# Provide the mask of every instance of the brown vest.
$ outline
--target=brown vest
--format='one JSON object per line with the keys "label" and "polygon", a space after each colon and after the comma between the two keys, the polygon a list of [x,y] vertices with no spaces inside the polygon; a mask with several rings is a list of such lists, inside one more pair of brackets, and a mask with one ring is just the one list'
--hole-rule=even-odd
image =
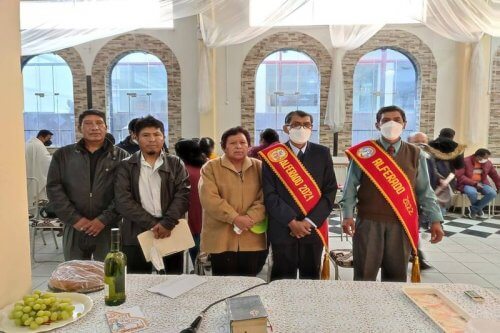
{"label": "brown vest", "polygon": [[[389,204],[372,182],[367,175],[362,174],[360,186],[357,195],[358,201],[357,206],[358,212],[357,216],[363,219],[367,219],[375,221],[391,221],[398,222],[398,218]],[[414,191],[419,163],[419,148],[411,144],[401,141],[401,145],[399,150],[393,158],[407,176]],[[383,148],[382,144],[377,140],[377,144]]]}

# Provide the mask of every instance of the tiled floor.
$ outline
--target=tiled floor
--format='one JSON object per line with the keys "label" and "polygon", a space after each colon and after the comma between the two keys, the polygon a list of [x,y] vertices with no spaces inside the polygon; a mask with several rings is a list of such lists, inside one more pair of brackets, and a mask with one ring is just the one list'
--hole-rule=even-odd
{"label": "tiled floor", "polygon": [[[475,284],[495,291],[500,294],[500,217],[484,218],[477,220],[472,220],[464,218],[457,214],[449,213],[444,226],[447,235],[439,244],[432,244],[427,240],[421,240],[421,247],[427,262],[433,267],[422,272],[422,282],[453,283],[466,283]],[[340,230],[338,217],[334,216],[330,223],[330,248],[348,248],[352,246],[351,239],[340,241]],[[351,268],[338,268],[341,280],[352,280],[353,273]]]}
{"label": "tiled floor", "polygon": [[[428,240],[421,241],[422,249],[425,254],[426,261],[433,267],[422,272],[422,282],[455,283],[472,283],[493,290],[500,294],[500,218],[483,219],[479,221],[462,218],[456,214],[450,214],[444,227],[449,233],[439,244],[430,244]],[[43,245],[41,238],[38,234],[35,241],[36,260],[50,261],[37,263],[32,261],[32,288],[46,289],[47,281],[54,268],[63,261],[62,250],[62,238],[58,237],[59,249],[56,250],[51,235],[46,231],[46,239],[47,245]],[[330,224],[330,248],[352,248],[352,240],[340,239],[338,217],[332,217]],[[344,280],[352,280],[352,269],[344,268],[339,268],[340,278]],[[258,277],[266,278],[268,270],[264,270]],[[466,230],[477,231],[482,234],[471,234]],[[481,229],[477,227],[484,227],[489,229]]]}

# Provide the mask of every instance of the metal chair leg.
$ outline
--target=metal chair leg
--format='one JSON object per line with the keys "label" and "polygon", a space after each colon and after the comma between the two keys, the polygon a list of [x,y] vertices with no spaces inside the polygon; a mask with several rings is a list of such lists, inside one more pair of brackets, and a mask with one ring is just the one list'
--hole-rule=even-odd
{"label": "metal chair leg", "polygon": [[41,231],[40,229],[40,235],[41,235],[44,246],[48,245],[47,244],[44,236],[43,230],[44,232],[43,228]]}
{"label": "metal chair leg", "polygon": [[55,245],[56,249],[59,249],[58,244],[55,233],[53,228],[51,228],[51,231]]}

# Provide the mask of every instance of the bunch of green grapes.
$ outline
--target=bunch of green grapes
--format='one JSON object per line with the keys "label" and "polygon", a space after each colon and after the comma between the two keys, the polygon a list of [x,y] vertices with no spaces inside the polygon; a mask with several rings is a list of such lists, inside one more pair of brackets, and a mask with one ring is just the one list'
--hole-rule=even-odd
{"label": "bunch of green grapes", "polygon": [[41,325],[47,325],[51,323],[70,318],[73,316],[74,306],[70,298],[58,298],[54,293],[46,293],[36,290],[32,294],[24,296],[22,301],[16,302],[13,309],[9,315],[9,319],[13,320],[16,326],[26,326],[33,330],[38,328]]}

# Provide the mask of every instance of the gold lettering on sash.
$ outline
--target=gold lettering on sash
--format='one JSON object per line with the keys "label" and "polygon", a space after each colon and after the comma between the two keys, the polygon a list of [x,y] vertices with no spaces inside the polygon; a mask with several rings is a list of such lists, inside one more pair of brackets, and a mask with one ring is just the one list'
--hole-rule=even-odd
{"label": "gold lettering on sash", "polygon": [[397,194],[401,194],[401,193],[405,192],[405,188],[403,186],[401,182],[389,167],[389,166],[385,165],[384,161],[380,158],[376,158],[372,163],[375,167],[375,168],[381,172],[383,177],[385,178],[388,183],[394,190]]}
{"label": "gold lettering on sash", "polygon": [[404,199],[403,198],[403,203],[409,215],[412,215],[414,212],[414,210],[410,202],[410,200],[408,196]]}
{"label": "gold lettering on sash", "polygon": [[294,166],[287,161],[289,160],[283,160],[279,162],[280,165],[290,178],[291,181],[297,186],[301,185],[304,181],[300,175],[298,173]]}

